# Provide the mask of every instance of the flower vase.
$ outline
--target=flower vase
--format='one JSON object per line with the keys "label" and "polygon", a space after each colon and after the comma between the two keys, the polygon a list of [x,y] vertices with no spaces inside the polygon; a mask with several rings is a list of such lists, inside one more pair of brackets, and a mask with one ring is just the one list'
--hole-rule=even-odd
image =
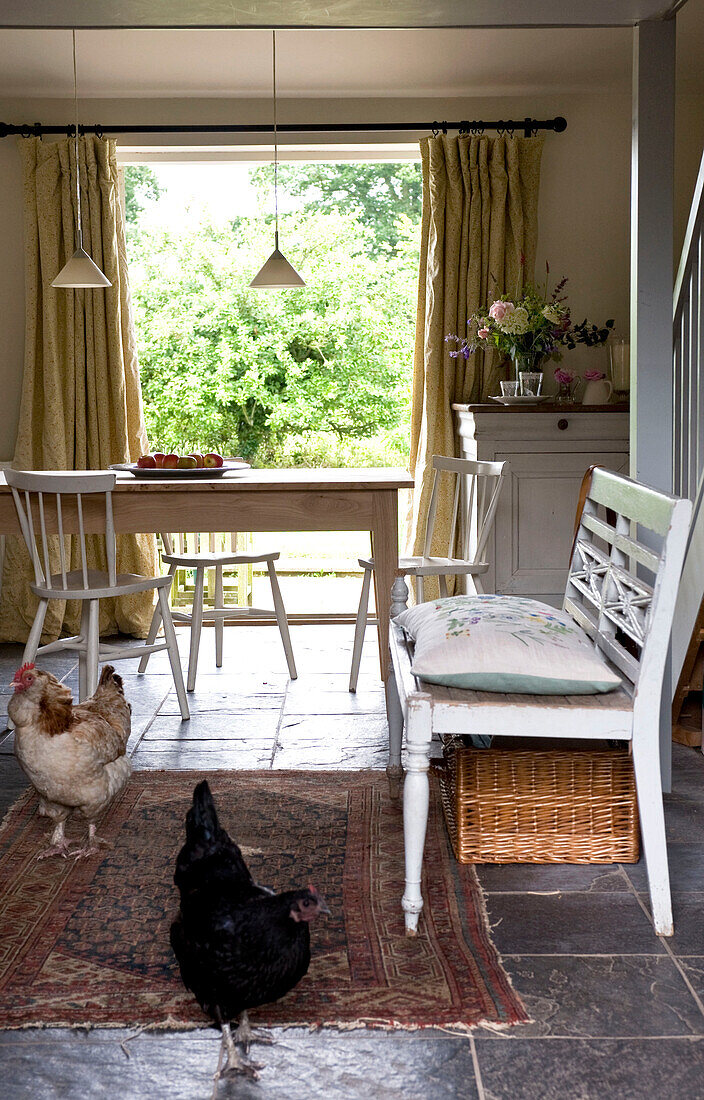
{"label": "flower vase", "polygon": [[539,369],[536,365],[534,356],[523,354],[517,354],[512,359],[514,371],[514,380],[519,383],[521,372],[531,372]]}
{"label": "flower vase", "polygon": [[558,382],[558,389],[555,400],[559,404],[571,404],[573,400],[572,391],[572,382]]}

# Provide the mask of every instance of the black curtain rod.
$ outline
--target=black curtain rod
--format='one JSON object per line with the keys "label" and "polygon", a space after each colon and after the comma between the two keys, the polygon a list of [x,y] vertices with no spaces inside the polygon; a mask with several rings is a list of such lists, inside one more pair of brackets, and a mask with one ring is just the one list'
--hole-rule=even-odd
{"label": "black curtain rod", "polygon": [[[562,132],[567,128],[567,123],[564,117],[559,116],[553,119],[543,120],[528,118],[521,120],[500,120],[493,122],[477,120],[454,123],[434,122],[430,125],[405,123],[395,124],[380,123],[360,124],[281,124],[277,126],[278,133],[331,133],[425,131],[429,130],[435,135],[456,129],[461,134],[480,134],[489,129],[512,136],[520,130],[526,138],[542,130]],[[124,125],[120,126],[78,125],[79,135],[94,134],[100,136],[117,133],[164,134],[272,133],[273,124],[224,124],[220,125]],[[73,125],[18,124],[0,123],[0,138],[15,135],[28,137],[49,134],[73,136],[75,129]]]}

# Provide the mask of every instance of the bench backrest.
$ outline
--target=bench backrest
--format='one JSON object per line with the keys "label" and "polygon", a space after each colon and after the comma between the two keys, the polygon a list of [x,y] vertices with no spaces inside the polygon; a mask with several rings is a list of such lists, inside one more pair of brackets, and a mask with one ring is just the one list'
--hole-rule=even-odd
{"label": "bench backrest", "polygon": [[563,607],[585,629],[597,647],[637,689],[640,681],[649,682],[660,695],[677,594],[692,513],[692,504],[598,467],[593,472],[574,544]]}
{"label": "bench backrest", "polygon": [[701,476],[694,504],[693,515],[675,610],[672,635],[672,661],[673,693],[677,688],[686,660],[689,660],[690,669],[699,646],[699,631],[704,627],[704,476]]}

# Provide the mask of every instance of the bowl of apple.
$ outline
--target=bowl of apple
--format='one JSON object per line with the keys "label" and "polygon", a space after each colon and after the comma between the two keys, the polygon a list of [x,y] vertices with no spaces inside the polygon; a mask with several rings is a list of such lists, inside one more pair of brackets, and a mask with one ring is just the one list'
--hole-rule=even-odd
{"label": "bowl of apple", "polygon": [[250,464],[239,458],[226,458],[215,452],[204,454],[196,452],[180,455],[173,452],[167,453],[156,451],[141,456],[136,463],[123,463],[110,465],[110,469],[122,472],[128,472],[136,477],[145,478],[209,478],[221,476],[228,473],[244,471],[250,468]]}

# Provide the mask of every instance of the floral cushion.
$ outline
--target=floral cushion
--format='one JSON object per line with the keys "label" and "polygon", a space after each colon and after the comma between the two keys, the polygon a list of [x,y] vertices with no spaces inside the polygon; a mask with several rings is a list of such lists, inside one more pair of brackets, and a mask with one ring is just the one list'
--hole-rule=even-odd
{"label": "floral cushion", "polygon": [[448,686],[488,691],[545,694],[585,694],[611,691],[622,682],[606,663],[587,635],[565,612],[529,598],[498,595],[450,597],[422,604],[401,613],[395,620],[415,642],[412,672],[423,680]]}

